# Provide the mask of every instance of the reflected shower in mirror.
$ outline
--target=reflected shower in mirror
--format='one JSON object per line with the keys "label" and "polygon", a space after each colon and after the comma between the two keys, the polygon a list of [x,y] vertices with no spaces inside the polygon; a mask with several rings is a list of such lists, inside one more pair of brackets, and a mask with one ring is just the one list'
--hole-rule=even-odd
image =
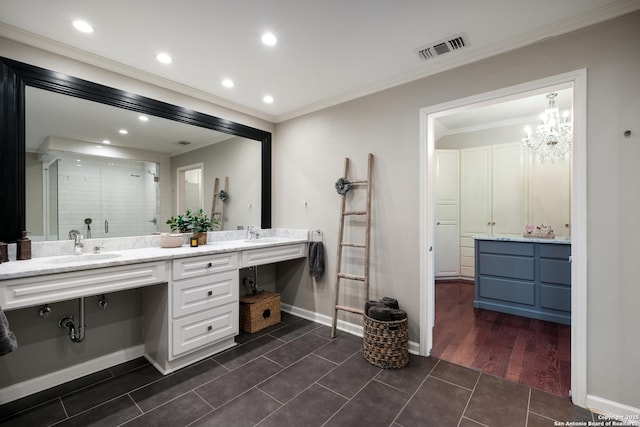
{"label": "reflected shower in mirror", "polygon": [[42,156],[43,200],[43,221],[28,224],[29,229],[36,230],[41,227],[46,240],[68,239],[74,233],[80,233],[89,238],[118,237],[152,233],[158,230],[158,182],[154,181],[158,168],[157,163],[123,159],[106,158],[66,152],[49,151],[46,156]]}
{"label": "reflected shower in mirror", "polygon": [[179,179],[180,170],[189,164],[200,163],[196,199],[192,204],[207,211],[214,198],[214,179],[227,176],[232,184],[231,196],[226,200],[227,214],[223,229],[260,224],[261,180],[261,142],[179,122],[27,86],[25,92],[26,226],[33,240],[68,239],[69,232],[75,230],[92,237],[120,237],[146,234],[157,231],[169,231],[165,223],[169,217],[187,209],[181,203],[181,182],[193,182],[194,177]]}

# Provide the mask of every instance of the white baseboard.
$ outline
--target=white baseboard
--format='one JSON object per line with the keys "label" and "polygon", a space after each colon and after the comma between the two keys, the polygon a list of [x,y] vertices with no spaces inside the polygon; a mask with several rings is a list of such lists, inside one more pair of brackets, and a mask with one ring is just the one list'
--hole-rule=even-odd
{"label": "white baseboard", "polygon": [[103,356],[54,372],[31,379],[0,389],[0,405],[10,402],[47,389],[62,384],[113,366],[143,356],[144,352],[144,345],[139,345]]}
{"label": "white baseboard", "polygon": [[[287,304],[281,303],[281,310],[305,319],[309,320],[331,327],[332,325],[332,319],[331,317]],[[337,329],[359,337],[363,337],[363,326],[341,320],[338,320],[337,325]],[[419,344],[410,340],[408,344],[410,354],[419,354]]]}
{"label": "white baseboard", "polygon": [[640,426],[640,409],[596,396],[587,394],[586,401],[586,406],[596,414],[600,414],[609,418],[600,420],[596,419],[596,421],[616,420],[621,421],[627,424]]}

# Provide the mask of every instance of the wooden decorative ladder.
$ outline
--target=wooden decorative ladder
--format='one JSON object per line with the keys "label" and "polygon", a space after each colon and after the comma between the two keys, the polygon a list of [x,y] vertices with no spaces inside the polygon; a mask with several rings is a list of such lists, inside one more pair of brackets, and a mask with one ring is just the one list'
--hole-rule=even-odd
{"label": "wooden decorative ladder", "polygon": [[[226,216],[226,202],[219,200],[220,192],[220,182],[219,178],[215,178],[214,185],[212,204],[211,213],[211,220],[220,219],[220,229],[223,230],[223,223]],[[224,190],[227,194],[229,190],[229,178],[225,176],[224,185]],[[222,204],[221,205],[220,209],[217,209],[218,203]]]}
{"label": "wooden decorative ladder", "polygon": [[[366,206],[365,211],[347,210],[347,193],[342,194],[338,243],[336,271],[335,302],[331,336],[335,338],[336,334],[338,311],[345,311],[358,314],[364,314],[364,307],[365,303],[369,298],[369,276],[370,242],[371,208],[372,178],[373,154],[369,153],[368,158],[367,180],[348,180],[349,168],[349,157],[345,158],[343,178],[348,181],[349,189],[356,186],[367,191],[366,198]],[[351,282],[362,282],[365,298],[359,308],[350,307],[340,304],[340,284],[342,280],[347,280]],[[342,272],[342,254],[345,247],[361,248],[364,252],[364,271],[362,275],[349,274]],[[351,216],[364,216],[366,223],[364,243],[344,242],[345,222]]]}

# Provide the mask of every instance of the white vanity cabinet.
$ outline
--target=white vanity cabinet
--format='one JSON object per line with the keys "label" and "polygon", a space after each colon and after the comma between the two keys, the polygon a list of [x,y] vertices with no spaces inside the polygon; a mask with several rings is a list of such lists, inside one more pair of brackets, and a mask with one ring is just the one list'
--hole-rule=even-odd
{"label": "white vanity cabinet", "polygon": [[[141,344],[127,349],[90,360],[90,369],[103,369],[122,362],[123,357],[130,358],[144,355],[161,373],[168,374],[236,345],[235,338],[239,333],[239,268],[262,265],[306,257],[308,231],[293,231],[292,234],[250,240],[244,239],[215,241],[194,249],[186,246],[175,248],[144,247],[97,256],[92,254],[39,257],[24,261],[0,264],[0,306],[4,310],[29,308],[51,303],[137,288],[142,288],[142,315],[143,339]],[[60,383],[73,380],[79,371],[67,368],[11,386],[11,390],[0,389],[0,404],[4,394],[9,393],[13,400],[50,387],[52,375]]]}
{"label": "white vanity cabinet", "polygon": [[173,260],[171,295],[171,347],[170,360],[190,351],[238,334],[238,312],[239,303],[238,256],[236,252],[222,254],[179,259]]}

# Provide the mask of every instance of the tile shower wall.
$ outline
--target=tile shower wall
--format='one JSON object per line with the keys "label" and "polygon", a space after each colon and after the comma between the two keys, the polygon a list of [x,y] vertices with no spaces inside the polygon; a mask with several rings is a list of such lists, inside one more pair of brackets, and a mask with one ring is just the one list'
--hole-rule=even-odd
{"label": "tile shower wall", "polygon": [[[91,218],[90,230],[91,237],[115,237],[146,234],[156,230],[153,219],[157,217],[157,183],[153,181],[156,170],[156,163],[144,162],[113,162],[96,158],[75,156],[59,160],[58,185],[58,226],[60,238],[66,239],[70,230],[77,230],[87,237],[89,229],[84,219]],[[104,223],[108,221],[108,229]]]}

